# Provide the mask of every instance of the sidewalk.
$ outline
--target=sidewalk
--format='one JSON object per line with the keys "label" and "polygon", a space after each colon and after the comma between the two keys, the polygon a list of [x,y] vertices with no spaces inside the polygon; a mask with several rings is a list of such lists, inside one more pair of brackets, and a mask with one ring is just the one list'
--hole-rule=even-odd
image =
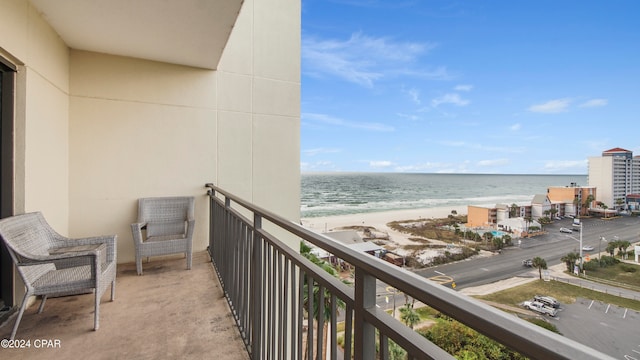
{"label": "sidewalk", "polygon": [[[563,282],[617,296],[640,301],[640,292],[592,281],[577,277],[566,272],[566,264],[559,264],[549,267],[548,271],[550,279]],[[537,280],[539,277],[537,269],[533,269],[523,276],[515,277],[480,286],[462,289],[458,292],[469,296],[486,295]]]}

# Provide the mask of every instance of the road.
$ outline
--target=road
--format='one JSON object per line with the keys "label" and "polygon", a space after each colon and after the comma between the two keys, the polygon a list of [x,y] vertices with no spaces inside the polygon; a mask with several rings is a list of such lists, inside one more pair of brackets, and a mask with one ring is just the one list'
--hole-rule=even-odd
{"label": "road", "polygon": [[[429,278],[446,275],[451,277],[456,284],[456,290],[481,285],[516,276],[529,272],[530,268],[522,266],[522,259],[540,257],[546,260],[548,267],[561,263],[560,258],[570,252],[579,252],[579,230],[569,234],[559,232],[560,227],[571,228],[572,219],[557,220],[552,224],[545,226],[547,234],[522,240],[520,244],[504,249],[501,254],[458,262],[415,271],[419,275]],[[594,250],[589,252],[583,251],[583,257],[587,254],[597,258],[599,245],[604,253],[608,240],[613,240],[616,235],[619,240],[627,240],[633,243],[640,240],[640,217],[621,217],[616,219],[606,220],[598,218],[592,218],[582,219],[583,225],[583,246],[589,245],[594,247]],[[600,241],[601,237],[605,237],[605,241]]]}

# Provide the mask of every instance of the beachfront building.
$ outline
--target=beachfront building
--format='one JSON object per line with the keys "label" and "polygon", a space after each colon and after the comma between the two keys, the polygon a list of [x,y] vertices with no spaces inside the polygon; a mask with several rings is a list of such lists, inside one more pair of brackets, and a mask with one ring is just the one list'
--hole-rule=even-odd
{"label": "beachfront building", "polygon": [[551,213],[552,208],[552,204],[547,195],[538,194],[533,197],[531,204],[531,214],[533,219],[538,219],[546,216]]}
{"label": "beachfront building", "polygon": [[497,222],[497,215],[498,211],[496,207],[492,207],[494,208],[480,206],[468,205],[467,208],[467,222],[466,226],[469,228],[488,228],[494,226]]}
{"label": "beachfront building", "polygon": [[547,195],[546,195],[553,205],[557,210],[556,215],[561,216],[576,216],[587,215],[591,209],[595,208],[597,197],[597,190],[595,186],[580,186],[575,183],[572,183],[567,186],[552,186],[547,188]]}
{"label": "beachfront building", "polygon": [[633,210],[629,205],[635,206],[637,197],[635,196],[640,194],[640,156],[633,156],[632,151],[627,150],[620,148],[614,148],[602,152],[602,156],[598,157],[589,157],[588,162],[588,179],[589,185],[598,188],[598,201],[602,202],[606,208],[621,210],[629,208]]}

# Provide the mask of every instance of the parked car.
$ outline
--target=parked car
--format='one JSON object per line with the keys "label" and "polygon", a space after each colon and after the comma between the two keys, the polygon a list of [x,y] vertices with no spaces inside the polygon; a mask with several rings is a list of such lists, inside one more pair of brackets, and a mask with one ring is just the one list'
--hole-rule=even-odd
{"label": "parked car", "polygon": [[525,301],[523,305],[524,305],[524,307],[530,310],[535,311],[541,314],[550,316],[555,317],[557,314],[557,309],[547,306],[540,302],[534,301]]}
{"label": "parked car", "polygon": [[549,306],[556,309],[560,307],[560,303],[554,298],[550,296],[535,295],[534,297],[534,301],[539,302],[547,306]]}
{"label": "parked car", "polygon": [[526,260],[522,260],[522,262],[523,266],[530,267],[534,266],[533,265],[533,263],[532,259],[524,259]]}
{"label": "parked car", "polygon": [[592,246],[586,245],[582,247],[582,250],[585,251],[590,251],[594,250],[594,247]]}
{"label": "parked car", "polygon": [[560,232],[565,233],[572,233],[572,230],[567,228],[561,227],[559,230]]}
{"label": "parked car", "polygon": [[562,218],[558,216],[555,216],[554,219],[557,220],[562,220]]}

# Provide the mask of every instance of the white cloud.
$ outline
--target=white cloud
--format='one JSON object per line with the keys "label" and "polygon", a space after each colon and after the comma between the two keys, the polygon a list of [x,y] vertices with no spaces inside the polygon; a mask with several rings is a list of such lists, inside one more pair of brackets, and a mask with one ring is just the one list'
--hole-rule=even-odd
{"label": "white cloud", "polygon": [[391,132],[396,130],[392,127],[385,124],[377,123],[358,122],[354,121],[349,121],[334,117],[325,114],[309,113],[305,113],[301,115],[304,120],[308,120],[320,122],[333,126],[337,126],[353,128],[371,131],[386,132]]}
{"label": "white cloud", "polygon": [[437,107],[442,104],[452,104],[458,106],[464,106],[468,105],[471,101],[464,99],[462,99],[459,94],[455,93],[451,93],[443,95],[437,98],[432,99],[431,103],[433,107]]}
{"label": "white cloud", "polygon": [[366,36],[360,33],[356,33],[346,40],[320,39],[310,36],[304,36],[302,43],[302,59],[304,63],[303,68],[307,74],[320,76],[324,75],[335,76],[366,87],[372,87],[375,82],[387,76],[410,73],[432,78],[448,77],[447,73],[440,68],[435,71],[427,71],[412,68],[418,57],[434,48],[436,44],[432,43],[402,42],[394,42],[392,38]]}
{"label": "white cloud", "polygon": [[548,170],[552,170],[575,169],[586,169],[588,164],[588,160],[577,160],[573,161],[569,160],[551,160],[544,163],[544,168]]}
{"label": "white cloud", "polygon": [[555,113],[566,112],[570,104],[571,100],[565,98],[561,99],[551,100],[545,103],[533,105],[528,108],[529,111],[539,113]]}
{"label": "white cloud", "polygon": [[600,107],[608,105],[608,101],[607,99],[603,99],[600,98],[596,99],[592,99],[585,102],[579,105],[579,107]]}
{"label": "white cloud", "polygon": [[457,85],[454,89],[454,90],[459,91],[467,91],[467,92],[472,90],[473,89],[473,85]]}
{"label": "white cloud", "polygon": [[416,121],[421,119],[422,118],[416,115],[400,113],[395,114],[399,117],[407,119],[412,121]]}
{"label": "white cloud", "polygon": [[404,93],[406,93],[414,103],[420,105],[421,103],[419,90],[412,88],[413,89],[404,90]]}
{"label": "white cloud", "polygon": [[509,160],[504,158],[503,159],[499,159],[485,160],[478,161],[477,165],[483,167],[488,167],[501,166],[509,164]]}
{"label": "white cloud", "polygon": [[315,149],[311,149],[303,150],[302,153],[307,155],[310,156],[315,156],[319,154],[338,153],[342,151],[338,149],[324,148],[317,148]]}
{"label": "white cloud", "polygon": [[301,171],[320,171],[335,170],[336,166],[333,162],[329,161],[320,161],[312,163],[306,162],[302,162],[300,163],[300,167]]}
{"label": "white cloud", "polygon": [[393,166],[393,163],[389,161],[383,160],[381,161],[369,161],[369,166],[373,168],[387,168]]}
{"label": "white cloud", "polygon": [[517,123],[512,125],[508,128],[512,131],[516,131],[520,130],[522,126],[521,125],[520,123]]}

